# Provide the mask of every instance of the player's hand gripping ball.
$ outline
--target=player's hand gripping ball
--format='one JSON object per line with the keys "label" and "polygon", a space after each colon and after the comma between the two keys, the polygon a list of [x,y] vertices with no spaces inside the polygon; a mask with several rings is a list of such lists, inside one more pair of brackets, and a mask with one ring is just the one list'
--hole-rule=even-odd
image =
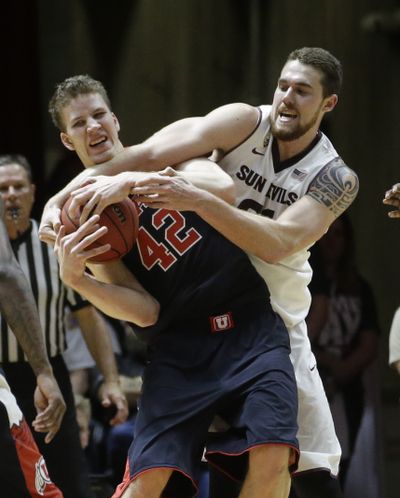
{"label": "player's hand gripping ball", "polygon": [[[139,213],[137,203],[128,197],[121,202],[107,206],[100,215],[99,226],[107,226],[108,232],[88,247],[90,249],[101,246],[108,243],[111,247],[108,251],[92,258],[90,261],[100,263],[119,259],[129,252],[136,242],[139,224]],[[79,220],[74,220],[69,217],[68,212],[68,208],[72,200],[71,196],[65,203],[61,211],[61,221],[65,228],[66,234],[74,232],[79,226]]]}

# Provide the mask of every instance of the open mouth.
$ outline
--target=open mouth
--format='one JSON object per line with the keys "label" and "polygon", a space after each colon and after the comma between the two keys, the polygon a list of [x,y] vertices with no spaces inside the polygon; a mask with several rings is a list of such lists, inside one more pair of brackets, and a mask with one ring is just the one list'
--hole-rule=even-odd
{"label": "open mouth", "polygon": [[280,112],[278,113],[279,119],[283,122],[288,122],[292,121],[297,118],[297,114],[284,111],[286,112]]}
{"label": "open mouth", "polygon": [[96,147],[100,146],[106,142],[107,141],[107,137],[102,137],[98,139],[91,142],[89,143],[90,147]]}

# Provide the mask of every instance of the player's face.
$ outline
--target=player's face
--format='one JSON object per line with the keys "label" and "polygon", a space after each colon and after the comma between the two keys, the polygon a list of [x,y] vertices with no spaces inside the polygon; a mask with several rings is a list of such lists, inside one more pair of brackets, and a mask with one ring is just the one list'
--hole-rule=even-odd
{"label": "player's face", "polygon": [[317,131],[324,114],[333,109],[338,97],[334,95],[324,98],[320,72],[311,66],[303,64],[297,60],[293,60],[286,63],[282,70],[274,96],[270,118],[272,135],[281,141],[292,141],[309,134],[312,138]]}
{"label": "player's face", "polygon": [[64,125],[65,131],[61,133],[61,140],[66,147],[71,150],[75,150],[85,167],[91,166],[111,159],[114,155],[122,150],[122,145],[119,139],[118,135],[120,127],[117,118],[110,110],[100,94],[95,93],[91,94],[83,94],[70,101],[62,110],[61,115]]}
{"label": "player's face", "polygon": [[9,236],[12,240],[20,234],[28,229],[30,221],[30,216],[34,200],[35,187],[31,182],[25,169],[21,166],[17,164],[11,164],[0,167],[0,194],[3,198],[5,209],[5,220]]}

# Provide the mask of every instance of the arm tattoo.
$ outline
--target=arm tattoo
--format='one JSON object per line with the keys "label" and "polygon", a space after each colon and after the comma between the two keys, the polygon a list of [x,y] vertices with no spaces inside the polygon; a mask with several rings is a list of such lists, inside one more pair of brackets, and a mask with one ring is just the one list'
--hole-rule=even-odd
{"label": "arm tattoo", "polygon": [[0,196],[0,312],[3,317],[13,332],[27,357],[36,375],[50,368],[46,352],[39,316],[33,294],[29,283],[13,254],[5,224],[1,215],[4,214],[4,206]]}
{"label": "arm tattoo", "polygon": [[0,291],[0,312],[15,335],[36,375],[43,371],[50,368],[48,361],[40,324],[39,317],[33,295],[29,284],[23,272],[15,260],[9,260],[6,269],[1,261],[0,266],[0,276],[1,280]]}
{"label": "arm tattoo", "polygon": [[307,194],[318,202],[326,206],[337,217],[341,214],[348,208],[355,198],[358,192],[359,184],[357,175],[343,162],[341,158],[335,158],[324,167],[316,176],[311,183]]}

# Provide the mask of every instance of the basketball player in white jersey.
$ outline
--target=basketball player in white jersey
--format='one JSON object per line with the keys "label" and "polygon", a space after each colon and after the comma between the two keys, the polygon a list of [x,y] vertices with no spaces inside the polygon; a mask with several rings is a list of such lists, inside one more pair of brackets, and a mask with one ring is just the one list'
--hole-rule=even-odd
{"label": "basketball player in white jersey", "polygon": [[[48,202],[42,219],[41,234],[43,240],[51,241],[60,225],[58,209],[68,194],[75,189],[70,212],[75,216],[82,205],[82,221],[92,212],[98,214],[107,205],[120,200],[130,193],[137,195],[139,200],[153,206],[195,211],[225,236],[250,254],[253,262],[268,284],[274,309],[280,314],[289,329],[299,395],[299,439],[301,454],[297,476],[292,480],[298,498],[339,498],[341,492],[336,478],[341,453],[329,408],[307,335],[305,320],[310,304],[310,295],[307,288],[312,273],[308,261],[308,248],[326,232],[330,225],[351,203],[357,195],[358,181],[356,174],[346,166],[329,140],[319,129],[325,113],[332,111],[337,103],[342,77],[341,63],[328,52],[320,48],[302,48],[290,54],[280,74],[272,105],[257,107],[239,103],[222,106],[203,117],[187,118],[167,126],[143,143],[129,148],[111,161],[86,170]],[[219,164],[230,173],[237,186],[236,208],[212,195],[212,178],[193,178],[192,184],[167,167],[192,157],[207,155],[213,151],[219,156]],[[100,145],[101,130],[88,130],[88,146]],[[93,184],[77,188],[91,175]],[[151,173],[144,179],[142,171],[163,170],[159,173]],[[113,175],[129,169],[133,173],[124,172],[113,178],[98,175]]]}

